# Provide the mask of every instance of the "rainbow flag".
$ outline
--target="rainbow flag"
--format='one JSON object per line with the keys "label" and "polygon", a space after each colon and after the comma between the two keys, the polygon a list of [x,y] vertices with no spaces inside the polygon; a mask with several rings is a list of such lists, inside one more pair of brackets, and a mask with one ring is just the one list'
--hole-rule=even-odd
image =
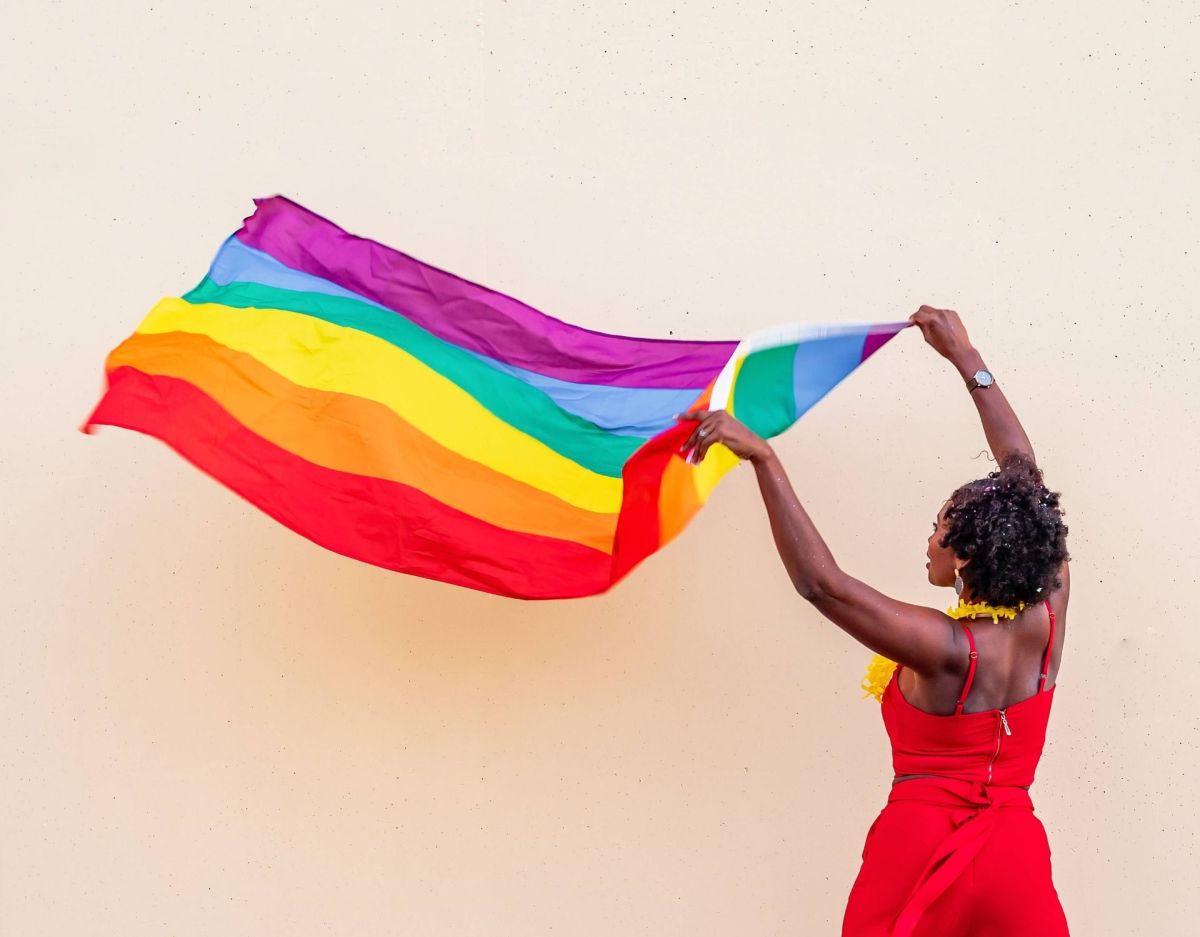
{"label": "rainbow flag", "polygon": [[690,408],[726,409],[764,437],[777,436],[906,324],[792,324],[758,331],[738,341],[695,341],[623,336],[580,328],[372,240],[355,236],[283,196],[255,200],[256,211],[224,242],[201,283],[181,297],[163,298],[105,362],[106,391],[81,430],[105,423],[157,437],[202,470],[292,530],[332,551],[382,567],[510,597],[544,599],[601,594],[680,532],[738,458],[719,443],[695,466],[676,451],[695,425],[673,417]]}

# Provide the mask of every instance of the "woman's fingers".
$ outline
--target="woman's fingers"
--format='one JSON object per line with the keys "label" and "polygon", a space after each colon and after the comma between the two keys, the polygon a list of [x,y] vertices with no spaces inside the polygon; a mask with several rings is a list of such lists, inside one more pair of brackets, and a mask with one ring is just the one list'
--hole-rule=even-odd
{"label": "woman's fingers", "polygon": [[718,412],[711,410],[692,410],[692,413],[697,414],[694,419],[699,420],[692,430],[687,442],[681,448],[690,450],[701,438],[699,431],[704,430],[704,437],[713,431],[713,425],[718,417]]}
{"label": "woman's fingers", "polygon": [[700,421],[692,430],[685,441],[679,446],[679,451],[686,453],[690,456],[690,452],[697,444],[701,438],[700,433],[704,427],[704,423]]}
{"label": "woman's fingers", "polygon": [[679,446],[679,451],[686,452],[694,447],[700,427],[696,426],[692,431],[684,442]]}
{"label": "woman's fingers", "polygon": [[[681,422],[685,420],[692,420],[701,421],[708,416],[709,411],[701,409],[694,409],[674,414],[674,419]],[[686,459],[688,450],[695,444],[696,435],[699,427],[699,423],[694,427],[688,438],[684,443],[680,445],[677,451],[684,453]]]}
{"label": "woman's fingers", "polygon": [[702,461],[711,445],[716,441],[715,434],[710,434],[703,439],[698,446],[695,455],[695,463],[698,464]]}
{"label": "woman's fingers", "polygon": [[698,463],[714,440],[719,436],[722,425],[719,413],[712,413],[699,424],[693,432],[684,446],[684,450],[695,450],[688,453],[688,461],[694,464]]}
{"label": "woman's fingers", "polygon": [[937,315],[938,311],[924,304],[911,318],[912,322],[917,325],[926,341],[933,344],[934,333],[937,328]]}
{"label": "woman's fingers", "polygon": [[739,460],[752,457],[757,448],[756,442],[759,438],[750,429],[724,410],[708,411],[708,415],[698,424],[684,444],[680,446],[680,451],[685,453],[685,460],[690,464],[699,464],[706,456],[709,450],[714,444],[719,442],[729,449]]}
{"label": "woman's fingers", "polygon": [[747,447],[744,428],[724,410],[710,410],[698,409],[675,415],[677,419],[693,419],[698,421],[686,440],[680,445],[678,451],[684,454],[685,460],[690,464],[697,464],[703,460],[711,446],[718,441],[729,447],[740,458],[744,457],[743,452]]}
{"label": "woman's fingers", "polygon": [[943,309],[922,305],[910,320],[919,327],[925,340],[940,354],[948,358],[952,356],[954,348],[968,341],[966,330],[958,313],[952,309]]}

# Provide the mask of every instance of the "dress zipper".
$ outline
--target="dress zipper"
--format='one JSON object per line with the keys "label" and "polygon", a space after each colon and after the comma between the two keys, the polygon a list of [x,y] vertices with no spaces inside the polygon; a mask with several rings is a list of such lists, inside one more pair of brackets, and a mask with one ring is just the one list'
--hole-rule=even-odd
{"label": "dress zipper", "polygon": [[1011,736],[1012,733],[1006,717],[1006,713],[1004,709],[998,710],[999,718],[999,722],[996,728],[996,736],[995,749],[988,765],[987,779],[986,783],[990,783],[992,778],[994,762],[1000,751],[1001,739],[1001,729],[1007,735]]}

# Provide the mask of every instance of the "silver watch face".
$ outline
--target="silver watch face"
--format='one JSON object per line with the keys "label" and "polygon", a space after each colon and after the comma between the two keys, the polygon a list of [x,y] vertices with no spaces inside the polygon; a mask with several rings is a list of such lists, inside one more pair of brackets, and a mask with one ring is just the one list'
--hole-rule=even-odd
{"label": "silver watch face", "polygon": [[978,382],[979,386],[985,387],[990,385],[995,381],[993,376],[988,370],[979,370],[974,375],[975,380]]}

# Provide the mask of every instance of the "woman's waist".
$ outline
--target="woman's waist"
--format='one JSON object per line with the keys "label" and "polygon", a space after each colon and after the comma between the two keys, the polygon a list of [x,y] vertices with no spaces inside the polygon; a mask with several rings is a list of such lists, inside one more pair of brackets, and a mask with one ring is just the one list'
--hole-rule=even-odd
{"label": "woman's waist", "polygon": [[888,803],[911,801],[955,807],[1014,807],[1032,809],[1033,804],[1028,785],[989,782],[952,776],[932,774],[897,775],[893,780],[888,797]]}
{"label": "woman's waist", "polygon": [[966,748],[954,750],[949,748],[916,750],[893,746],[891,762],[894,777],[930,775],[1009,786],[1029,787],[1033,783],[1041,751],[994,750],[988,751]]}

